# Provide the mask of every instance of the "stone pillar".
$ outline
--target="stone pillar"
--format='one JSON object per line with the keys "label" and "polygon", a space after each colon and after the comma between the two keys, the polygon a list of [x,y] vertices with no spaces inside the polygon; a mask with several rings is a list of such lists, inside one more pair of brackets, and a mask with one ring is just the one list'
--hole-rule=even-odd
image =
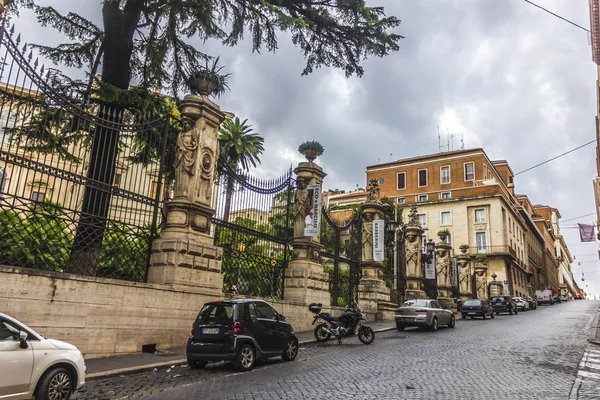
{"label": "stone pillar", "polygon": [[177,152],[176,156],[174,198],[165,203],[167,213],[166,222],[161,237],[153,242],[148,278],[148,282],[183,287],[202,288],[216,294],[222,294],[223,278],[221,272],[222,249],[214,245],[214,240],[211,234],[211,219],[214,213],[211,203],[215,173],[219,150],[217,141],[218,129],[225,116],[218,106],[205,96],[187,95],[181,103],[182,126],[177,139]]}
{"label": "stone pillar", "polygon": [[492,277],[493,281],[489,283],[489,297],[503,295],[504,291],[503,290],[503,284],[500,282],[496,281],[497,274],[493,273],[491,277]]}
{"label": "stone pillar", "polygon": [[297,188],[294,203],[294,237],[292,243],[293,252],[291,261],[285,271],[285,282],[284,299],[307,304],[314,302],[320,303],[324,306],[330,306],[331,300],[329,289],[329,275],[324,271],[320,256],[322,249],[319,236],[309,237],[304,237],[304,231],[307,209],[311,205],[307,185],[321,184],[323,179],[326,175],[320,167],[312,161],[300,163],[294,171],[297,176]]}
{"label": "stone pillar", "polygon": [[384,220],[384,206],[381,202],[379,196],[379,187],[377,181],[372,179],[367,190],[367,199],[360,209],[362,221],[362,277],[359,284],[359,303],[361,307],[365,312],[376,313],[378,321],[393,321],[395,316],[396,304],[390,302],[390,289],[387,287],[383,278],[383,272],[384,268],[383,261],[375,261],[373,251],[373,220]]}
{"label": "stone pillar", "polygon": [[460,246],[461,254],[457,257],[458,271],[458,281],[459,285],[460,297],[464,300],[472,297],[472,289],[471,284],[472,274],[470,262],[470,257],[466,253],[468,246]]}
{"label": "stone pillar", "polygon": [[408,221],[404,228],[405,246],[406,280],[405,300],[414,299],[426,298],[426,294],[423,290],[423,283],[424,273],[422,263],[422,236],[424,232],[419,223],[418,219],[417,208],[413,205],[408,216]]}
{"label": "stone pillar", "polygon": [[441,240],[435,245],[436,267],[436,274],[438,289],[438,299],[441,305],[449,308],[457,308],[452,298],[452,292],[450,276],[450,254],[452,246],[446,243],[444,240],[446,236],[444,231],[437,233]]}

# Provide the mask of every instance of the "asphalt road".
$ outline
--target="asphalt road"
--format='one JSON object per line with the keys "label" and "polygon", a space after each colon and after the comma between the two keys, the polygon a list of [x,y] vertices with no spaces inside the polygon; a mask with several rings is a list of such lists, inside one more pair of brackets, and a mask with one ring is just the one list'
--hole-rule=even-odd
{"label": "asphalt road", "polygon": [[[501,315],[492,320],[458,320],[455,329],[442,328],[437,332],[408,329],[404,332],[392,331],[378,334],[374,343],[367,346],[354,339],[347,339],[340,345],[334,342],[304,346],[295,362],[276,360],[261,363],[251,372],[238,373],[229,365],[221,363],[196,372],[180,365],[168,372],[160,371],[91,382],[76,398],[83,399],[117,399],[145,397],[153,400],[168,399],[304,399],[327,398],[425,399],[429,400],[484,399],[577,399],[584,400],[598,398],[598,391],[585,389],[593,387],[593,377],[584,374],[587,381],[583,382],[579,370],[590,347],[586,340],[591,321],[600,306],[600,301],[570,301],[511,316]],[[577,378],[581,391],[573,390]]]}

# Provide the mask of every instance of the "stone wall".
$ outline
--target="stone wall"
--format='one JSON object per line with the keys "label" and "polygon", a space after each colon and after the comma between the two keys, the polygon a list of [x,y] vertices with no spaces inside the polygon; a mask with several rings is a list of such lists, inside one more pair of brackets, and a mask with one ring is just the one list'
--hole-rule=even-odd
{"label": "stone wall", "polygon": [[[188,338],[194,320],[203,304],[223,297],[203,293],[200,289],[175,290],[166,285],[130,282],[103,278],[88,277],[23,268],[0,266],[0,311],[20,320],[44,336],[72,343],[80,349],[87,359],[119,354],[140,352],[143,344],[157,344],[157,350],[183,346]],[[306,305],[288,301],[268,300],[292,325],[297,332],[312,330],[312,315]],[[323,310],[338,316],[343,309],[331,307]]]}

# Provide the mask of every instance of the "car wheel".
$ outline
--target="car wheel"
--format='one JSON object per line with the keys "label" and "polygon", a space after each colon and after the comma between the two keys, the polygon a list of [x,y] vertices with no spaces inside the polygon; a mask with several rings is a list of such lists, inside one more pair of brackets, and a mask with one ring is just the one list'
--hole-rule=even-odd
{"label": "car wheel", "polygon": [[282,358],[286,361],[293,361],[296,357],[298,353],[298,340],[294,337],[290,337],[287,342],[286,347],[282,356]]}
{"label": "car wheel", "polygon": [[239,371],[247,371],[253,368],[255,361],[255,356],[254,349],[248,344],[243,344],[239,350],[235,360],[234,361],[234,367]]}
{"label": "car wheel", "polygon": [[496,312],[492,311],[491,316],[492,319],[496,318],[495,317],[495,313]]}
{"label": "car wheel", "polygon": [[188,357],[187,362],[189,367],[193,369],[200,369],[204,368],[207,364],[207,361],[192,360],[189,358]]}
{"label": "car wheel", "polygon": [[66,368],[56,368],[48,371],[43,377],[39,384],[35,397],[39,400],[69,400],[75,388],[76,383],[75,383],[71,374]]}
{"label": "car wheel", "polygon": [[510,308],[509,311],[509,315],[513,315],[513,313],[514,313],[512,308]]}
{"label": "car wheel", "polygon": [[397,323],[396,322],[396,326],[399,331],[404,331],[405,327],[403,324]]}
{"label": "car wheel", "polygon": [[484,312],[482,316],[485,321],[487,318],[487,314]]}
{"label": "car wheel", "polygon": [[454,315],[452,315],[450,321],[450,323],[448,325],[449,328],[454,328],[455,326],[455,319]]}
{"label": "car wheel", "polygon": [[461,314],[461,318],[464,319],[466,319],[466,315],[465,314]]}
{"label": "car wheel", "polygon": [[514,312],[515,314],[519,314],[517,313],[519,312],[517,308],[516,308]]}
{"label": "car wheel", "polygon": [[434,317],[431,324],[430,329],[435,332],[436,331],[438,330],[438,321],[437,317]]}

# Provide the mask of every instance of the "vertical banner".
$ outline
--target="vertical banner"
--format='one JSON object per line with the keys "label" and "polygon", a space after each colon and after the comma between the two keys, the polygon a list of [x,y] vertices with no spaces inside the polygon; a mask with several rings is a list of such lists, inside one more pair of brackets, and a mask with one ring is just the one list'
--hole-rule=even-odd
{"label": "vertical banner", "polygon": [[455,288],[458,288],[458,277],[457,260],[454,258],[452,258],[451,261],[450,278],[451,276],[451,286]]}
{"label": "vertical banner", "polygon": [[310,237],[319,236],[320,234],[321,210],[321,185],[319,184],[307,186],[308,198],[309,200],[305,220],[304,236]]}
{"label": "vertical banner", "polygon": [[384,220],[375,220],[371,223],[373,223],[373,261],[380,262],[384,261],[384,234],[385,224]]}
{"label": "vertical banner", "polygon": [[425,279],[430,280],[436,280],[435,263],[435,253],[431,258],[431,260],[425,264]]}

